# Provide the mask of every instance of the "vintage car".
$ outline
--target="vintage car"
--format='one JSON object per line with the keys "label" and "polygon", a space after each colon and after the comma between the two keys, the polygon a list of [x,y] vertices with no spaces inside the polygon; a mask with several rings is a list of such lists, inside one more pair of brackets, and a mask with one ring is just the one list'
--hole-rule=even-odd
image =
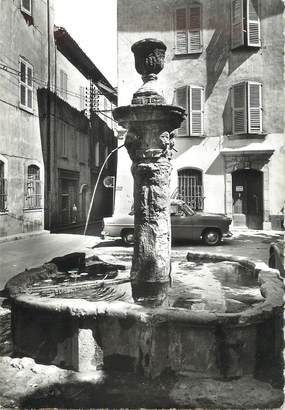
{"label": "vintage car", "polygon": [[285,277],[284,260],[284,241],[285,240],[281,239],[271,243],[269,251],[269,258],[268,263],[269,267],[276,269],[278,269],[280,273],[283,278]]}
{"label": "vintage car", "polygon": [[[229,230],[232,219],[223,214],[219,214],[198,212],[193,211],[189,205],[180,200],[172,200],[171,205],[171,222],[172,240],[198,240],[202,239],[204,243],[211,246],[219,244],[223,237],[229,237],[232,235]],[[121,215],[105,218],[103,221],[104,225],[101,235],[104,239],[106,236],[117,237],[121,237],[124,244],[133,244],[134,222],[134,216],[132,210],[129,215]]]}

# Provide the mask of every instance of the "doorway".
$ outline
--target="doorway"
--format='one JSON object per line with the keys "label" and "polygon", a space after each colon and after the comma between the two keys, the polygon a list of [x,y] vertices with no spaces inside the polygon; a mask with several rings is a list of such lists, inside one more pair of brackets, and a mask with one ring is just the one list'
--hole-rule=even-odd
{"label": "doorway", "polygon": [[243,216],[245,224],[249,229],[262,229],[263,223],[263,172],[252,169],[241,169],[243,170],[238,170],[232,173],[232,186],[233,208],[233,216],[238,215]]}
{"label": "doorway", "polygon": [[74,204],[78,210],[78,181],[70,179],[63,179],[63,177],[60,181],[60,221],[61,225],[66,225],[72,223],[74,219],[73,210]]}

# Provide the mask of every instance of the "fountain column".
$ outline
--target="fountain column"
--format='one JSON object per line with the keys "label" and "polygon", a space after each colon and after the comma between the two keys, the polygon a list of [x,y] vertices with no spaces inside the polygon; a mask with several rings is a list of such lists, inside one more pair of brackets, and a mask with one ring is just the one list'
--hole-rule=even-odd
{"label": "fountain column", "polygon": [[125,145],[132,161],[132,172],[134,180],[134,249],[131,272],[131,281],[133,297],[137,303],[148,306],[159,306],[167,303],[167,292],[170,280],[171,269],[170,262],[171,240],[170,209],[170,178],[172,167],[170,162],[174,145],[174,130],[179,127],[184,117],[184,109],[166,104],[165,100],[156,87],[157,74],[163,69],[166,46],[160,41],[153,39],[145,39],[134,44],[132,48],[135,58],[136,70],[142,75],[143,85],[133,96],[131,105],[115,109],[113,113],[116,120],[123,126],[128,129],[125,141]]}

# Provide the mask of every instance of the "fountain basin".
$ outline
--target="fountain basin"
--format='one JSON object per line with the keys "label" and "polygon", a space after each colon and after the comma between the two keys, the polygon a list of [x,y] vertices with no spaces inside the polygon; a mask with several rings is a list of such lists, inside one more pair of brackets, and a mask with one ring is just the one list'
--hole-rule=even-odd
{"label": "fountain basin", "polygon": [[282,323],[283,283],[277,271],[269,268],[264,263],[259,265],[242,258],[201,253],[188,253],[187,260],[192,261],[229,261],[238,263],[258,279],[263,300],[240,312],[232,313],[223,313],[172,307],[149,308],[121,301],[108,302],[102,301],[92,302],[80,299],[74,299],[38,297],[29,293],[29,287],[40,278],[45,280],[51,275],[51,271],[43,267],[22,273],[8,282],[6,288],[11,300],[14,348],[17,354],[29,356],[44,364],[55,364],[64,368],[78,370],[99,369],[127,371],[153,378],[169,371],[201,378],[230,379],[250,375],[257,377],[270,372],[276,374],[282,370]]}

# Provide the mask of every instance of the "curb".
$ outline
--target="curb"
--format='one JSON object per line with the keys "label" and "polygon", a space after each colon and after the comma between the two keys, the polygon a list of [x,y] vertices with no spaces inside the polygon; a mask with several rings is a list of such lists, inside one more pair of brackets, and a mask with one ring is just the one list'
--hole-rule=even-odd
{"label": "curb", "polygon": [[2,237],[0,239],[0,244],[4,243],[18,240],[23,239],[28,239],[35,236],[44,235],[49,235],[50,233],[50,231],[46,230],[40,230],[42,231],[37,231],[25,233],[21,233],[13,235]]}

